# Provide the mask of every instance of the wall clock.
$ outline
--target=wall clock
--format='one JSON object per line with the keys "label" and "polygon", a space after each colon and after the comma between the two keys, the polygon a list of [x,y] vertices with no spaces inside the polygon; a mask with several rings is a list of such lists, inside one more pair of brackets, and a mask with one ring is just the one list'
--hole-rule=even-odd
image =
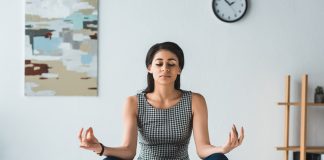
{"label": "wall clock", "polygon": [[247,0],[213,0],[212,5],[213,11],[216,16],[216,17],[225,22],[229,22],[230,23],[235,22],[241,19],[245,14],[247,10],[248,6]]}

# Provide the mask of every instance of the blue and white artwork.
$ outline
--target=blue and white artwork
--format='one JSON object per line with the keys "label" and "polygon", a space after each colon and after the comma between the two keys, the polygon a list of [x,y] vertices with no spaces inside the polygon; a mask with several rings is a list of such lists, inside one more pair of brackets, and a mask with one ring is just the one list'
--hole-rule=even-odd
{"label": "blue and white artwork", "polygon": [[98,81],[97,83],[98,71],[97,67],[98,61],[98,0],[25,0],[25,96],[98,96]]}

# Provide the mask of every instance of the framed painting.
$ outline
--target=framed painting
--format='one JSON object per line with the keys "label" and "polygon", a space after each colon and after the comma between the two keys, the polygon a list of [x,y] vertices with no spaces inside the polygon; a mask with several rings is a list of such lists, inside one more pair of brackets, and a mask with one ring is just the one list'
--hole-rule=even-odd
{"label": "framed painting", "polygon": [[25,96],[98,96],[98,4],[98,0],[25,0],[25,76]]}

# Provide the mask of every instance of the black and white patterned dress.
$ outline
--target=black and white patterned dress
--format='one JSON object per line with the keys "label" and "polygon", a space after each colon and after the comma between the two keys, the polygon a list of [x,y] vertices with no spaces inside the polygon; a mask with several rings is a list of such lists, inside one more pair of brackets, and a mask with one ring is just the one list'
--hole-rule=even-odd
{"label": "black and white patterned dress", "polygon": [[190,138],[192,131],[192,109],[191,104],[192,92],[188,91],[181,90],[182,94],[180,101],[175,105],[170,108],[166,109],[161,109],[155,108],[149,104],[146,98],[145,93],[137,93],[138,103],[138,121],[139,143],[141,148],[139,155],[138,160],[189,160],[188,151],[188,146]]}

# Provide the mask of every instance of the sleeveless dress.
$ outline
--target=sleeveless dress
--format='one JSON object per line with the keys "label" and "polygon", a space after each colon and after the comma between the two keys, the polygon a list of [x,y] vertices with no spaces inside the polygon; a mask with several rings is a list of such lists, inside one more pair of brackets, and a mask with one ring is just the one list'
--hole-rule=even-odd
{"label": "sleeveless dress", "polygon": [[138,160],[189,160],[188,150],[188,146],[190,139],[192,131],[192,109],[191,105],[192,93],[188,91],[181,90],[182,94],[180,101],[175,105],[170,108],[166,109],[161,109],[155,108],[151,105],[147,101],[145,93],[137,93],[138,103],[138,126],[140,150]]}

